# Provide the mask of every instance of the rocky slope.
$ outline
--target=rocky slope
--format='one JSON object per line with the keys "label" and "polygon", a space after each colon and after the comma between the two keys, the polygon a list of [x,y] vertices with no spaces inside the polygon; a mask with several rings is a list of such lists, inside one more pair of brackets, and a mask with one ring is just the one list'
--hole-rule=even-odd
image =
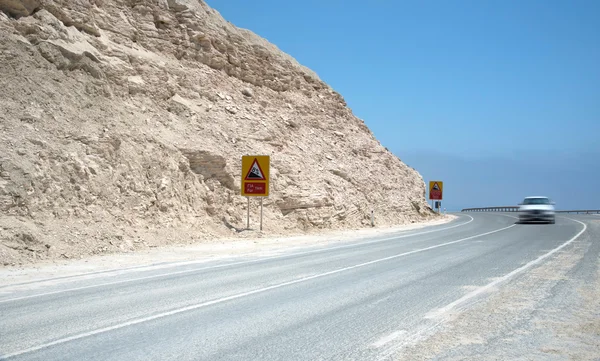
{"label": "rocky slope", "polygon": [[[432,217],[424,197],[425,187],[422,177],[385,149],[346,105],[342,97],[309,70],[252,32],[234,27],[201,0],[0,0],[0,195],[0,265],[43,259],[130,250],[175,242],[186,243],[235,234],[245,226],[246,199],[239,195],[242,154],[271,154],[271,196],[265,200],[265,233],[278,234],[318,229],[367,226],[372,208],[378,225],[400,224]],[[253,202],[252,223],[257,224],[257,201]]]}

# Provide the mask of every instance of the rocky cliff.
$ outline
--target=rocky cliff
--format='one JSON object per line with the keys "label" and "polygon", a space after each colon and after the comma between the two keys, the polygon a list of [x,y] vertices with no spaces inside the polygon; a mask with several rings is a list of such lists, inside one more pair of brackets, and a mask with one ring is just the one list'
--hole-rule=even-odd
{"label": "rocky cliff", "polygon": [[[425,200],[425,185],[420,175],[388,151],[374,137],[363,121],[353,116],[342,97],[310,71],[260,37],[247,30],[236,28],[203,2],[196,0],[0,0],[0,187],[0,264],[136,249],[177,242],[183,243],[236,234],[245,227],[246,199],[239,195],[242,154],[271,154],[271,196],[265,200],[265,233],[278,234],[329,228],[363,227],[370,223],[370,212],[374,209],[377,225],[403,224],[432,217]],[[252,220],[255,225],[257,202],[253,203]]]}

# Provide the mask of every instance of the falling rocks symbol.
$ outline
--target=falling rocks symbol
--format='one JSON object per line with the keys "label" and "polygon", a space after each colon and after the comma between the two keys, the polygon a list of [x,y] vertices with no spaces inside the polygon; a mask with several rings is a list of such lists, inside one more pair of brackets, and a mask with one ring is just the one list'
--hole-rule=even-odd
{"label": "falling rocks symbol", "polygon": [[265,178],[256,158],[245,179],[248,180],[265,180]]}

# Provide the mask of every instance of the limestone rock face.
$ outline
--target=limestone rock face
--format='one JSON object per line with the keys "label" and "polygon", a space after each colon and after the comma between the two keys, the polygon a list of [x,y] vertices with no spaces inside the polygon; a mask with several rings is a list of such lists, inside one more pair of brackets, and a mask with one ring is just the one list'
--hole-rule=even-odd
{"label": "limestone rock face", "polygon": [[[271,196],[265,200],[264,222],[267,235],[335,228],[356,228],[370,225],[370,212],[374,209],[377,225],[401,224],[433,217],[425,200],[425,185],[420,175],[384,148],[360,119],[356,118],[340,96],[313,72],[250,31],[234,27],[201,0],[0,0],[0,225],[0,264],[127,250],[230,236],[245,227],[246,199],[240,196],[241,156],[247,154],[271,155]],[[252,222],[256,222],[258,212],[253,202]]]}
{"label": "limestone rock face", "polygon": [[16,0],[0,0],[0,10],[12,17],[17,18],[29,15],[40,6],[40,0],[22,0],[24,1]]}

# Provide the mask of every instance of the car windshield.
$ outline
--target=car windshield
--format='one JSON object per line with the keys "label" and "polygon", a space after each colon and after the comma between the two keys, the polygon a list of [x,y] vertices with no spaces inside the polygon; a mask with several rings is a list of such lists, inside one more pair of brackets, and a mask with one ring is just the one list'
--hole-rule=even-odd
{"label": "car windshield", "polygon": [[523,204],[528,205],[533,205],[550,204],[550,202],[548,198],[526,198],[523,203]]}

